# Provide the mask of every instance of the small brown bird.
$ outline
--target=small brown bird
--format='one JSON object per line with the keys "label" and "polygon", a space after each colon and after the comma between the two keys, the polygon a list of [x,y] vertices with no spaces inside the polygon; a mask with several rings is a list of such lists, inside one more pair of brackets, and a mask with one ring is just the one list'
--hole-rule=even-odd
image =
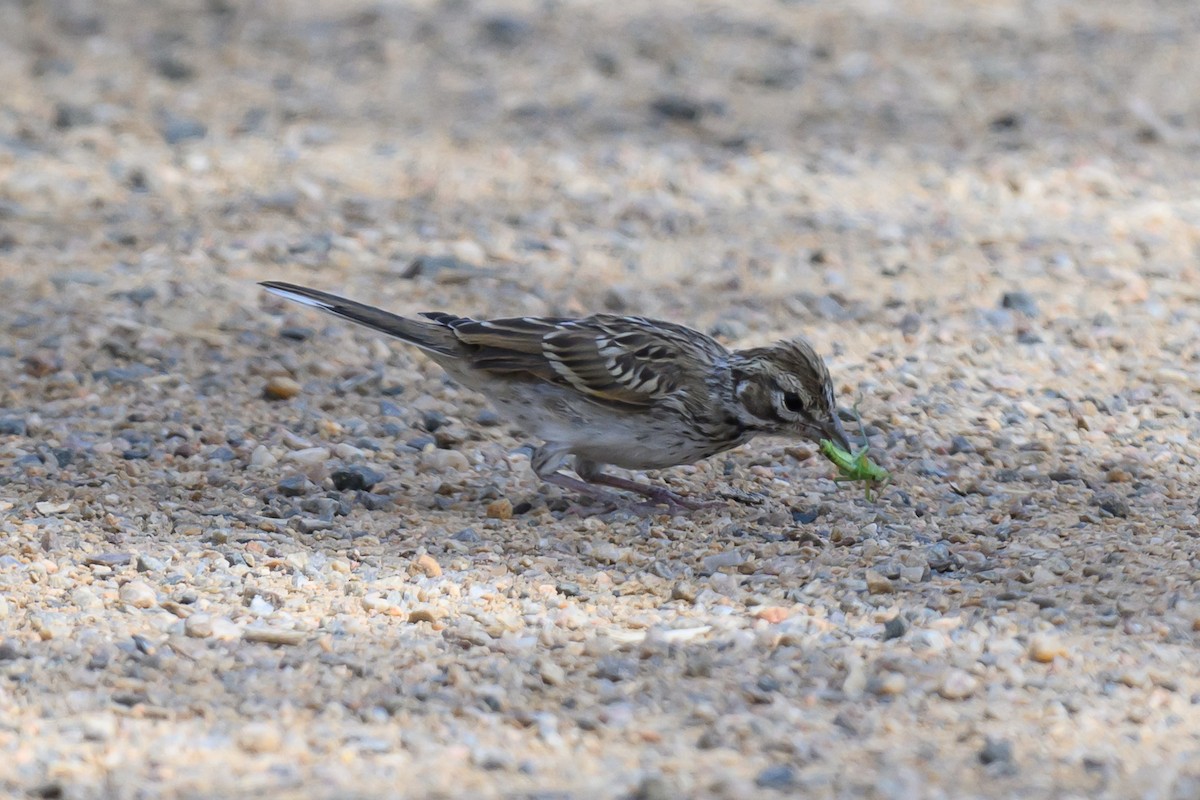
{"label": "small brown bird", "polygon": [[[422,313],[420,319],[408,318],[328,293],[287,283],[270,281],[261,284],[272,293],[333,314],[417,345],[459,383],[485,394],[499,411],[544,443],[534,451],[531,464],[543,481],[601,499],[613,500],[599,485],[635,492],[672,508],[700,508],[709,505],[661,488],[602,472],[605,464],[633,470],[658,469],[694,462],[735,447],[762,433],[812,440],[828,439],[847,451],[852,449],[838,417],[830,377],[823,360],[803,338],[785,340],[770,346],[732,352],[707,335],[677,324],[640,317],[600,314],[580,318],[530,317],[478,320],[438,312]],[[571,457],[576,478],[559,471]]]}

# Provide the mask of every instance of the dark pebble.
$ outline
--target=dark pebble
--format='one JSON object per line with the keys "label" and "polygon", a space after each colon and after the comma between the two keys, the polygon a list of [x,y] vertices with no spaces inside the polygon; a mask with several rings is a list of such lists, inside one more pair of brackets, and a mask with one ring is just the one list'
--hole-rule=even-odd
{"label": "dark pebble", "polygon": [[403,410],[395,403],[389,400],[381,400],[379,406],[381,415],[389,417],[403,417]]}
{"label": "dark pebble", "polygon": [[969,440],[965,436],[957,435],[952,437],[950,443],[949,454],[953,455],[961,453],[972,453],[976,450]]}
{"label": "dark pebble", "polygon": [[377,471],[364,465],[352,465],[335,470],[330,476],[335,488],[340,491],[364,491],[369,490],[381,481],[384,476]]}
{"label": "dark pebble", "polygon": [[308,327],[285,327],[280,330],[279,334],[282,338],[297,341],[304,341],[312,337],[314,330]]}
{"label": "dark pebble", "polygon": [[955,568],[956,562],[955,558],[953,554],[945,543],[939,542],[926,548],[925,555],[928,564],[931,570],[941,572],[950,570]]}
{"label": "dark pebble", "polygon": [[22,657],[21,652],[17,649],[16,645],[11,642],[5,640],[0,642],[0,662],[16,660]]}
{"label": "dark pebble", "polygon": [[388,397],[393,397],[398,396],[404,393],[405,387],[400,384],[395,384],[383,387],[379,390],[381,394]]}
{"label": "dark pebble", "polygon": [[693,99],[679,95],[663,95],[651,102],[651,109],[657,114],[670,120],[695,122],[700,120],[704,112],[704,105]]}
{"label": "dark pebble", "polygon": [[125,460],[142,460],[150,458],[151,453],[148,448],[140,447],[136,447],[125,450],[122,455]]}
{"label": "dark pebble", "polygon": [[207,134],[207,126],[199,121],[184,117],[177,116],[173,114],[166,114],[160,122],[159,133],[168,144],[177,144],[190,139],[203,139]]}
{"label": "dark pebble", "polygon": [[1009,131],[1021,128],[1021,118],[1016,112],[1004,112],[992,118],[989,124],[990,129],[995,132]]}
{"label": "dark pebble", "polygon": [[922,324],[920,316],[914,312],[909,312],[904,315],[900,321],[899,328],[902,334],[911,335],[918,332]]}
{"label": "dark pebble", "polygon": [[475,420],[478,425],[485,427],[493,427],[502,424],[503,418],[494,411],[490,409],[483,409],[477,416]]}
{"label": "dark pebble", "polygon": [[60,103],[56,105],[54,123],[56,128],[67,129],[90,125],[95,122],[95,116],[91,108],[67,103]]}
{"label": "dark pebble", "polygon": [[755,779],[755,785],[761,788],[781,790],[792,788],[796,782],[796,777],[793,768],[787,765],[772,765],[759,772]]}
{"label": "dark pebble", "polygon": [[399,437],[407,431],[407,427],[394,422],[383,422],[380,427],[383,436],[390,437]]}
{"label": "dark pebble", "polygon": [[520,18],[505,14],[490,16],[481,23],[481,31],[484,38],[489,42],[496,45],[509,48],[518,46],[532,35],[534,30],[530,23]]}
{"label": "dark pebble", "polygon": [[792,509],[791,514],[793,522],[797,524],[809,524],[815,521],[819,516],[819,509],[815,508],[807,509]]}
{"label": "dark pebble", "polygon": [[1016,337],[1019,344],[1031,345],[1040,344],[1044,341],[1042,337],[1034,331],[1028,330],[1021,330]]}
{"label": "dark pebble", "polygon": [[1069,469],[1065,470],[1058,470],[1050,472],[1048,476],[1052,481],[1059,482],[1067,482],[1069,481],[1080,480],[1080,476],[1078,472],[1074,470]]}
{"label": "dark pebble", "polygon": [[1115,517],[1124,518],[1128,517],[1130,510],[1128,503],[1121,497],[1113,493],[1104,493],[1096,496],[1096,504],[1103,511]]}
{"label": "dark pebble", "polygon": [[0,435],[4,435],[25,436],[27,432],[27,423],[23,418],[15,417],[4,417],[0,419]]}
{"label": "dark pebble", "polygon": [[407,442],[406,446],[418,452],[423,451],[428,445],[436,445],[435,440],[431,437],[417,437]]}
{"label": "dark pebble", "polygon": [[422,426],[427,432],[431,433],[435,432],[441,427],[445,425],[448,421],[447,417],[439,412],[435,411],[431,411],[424,414],[422,418]]}
{"label": "dark pebble", "polygon": [[979,752],[978,757],[981,763],[985,765],[996,763],[1010,763],[1013,759],[1013,747],[1011,742],[1003,739],[993,739],[988,737],[983,748]]}
{"label": "dark pebble", "polygon": [[556,585],[556,590],[561,594],[568,597],[578,597],[581,593],[581,588],[577,583],[571,582],[561,582]]}
{"label": "dark pebble", "polygon": [[51,452],[60,468],[64,468],[71,464],[75,457],[77,451],[67,448],[52,448]]}
{"label": "dark pebble", "polygon": [[1039,313],[1036,301],[1029,293],[1021,291],[1006,292],[1002,297],[1000,306],[1001,308],[1016,311],[1023,314],[1028,317],[1037,317]]}
{"label": "dark pebble", "polygon": [[454,540],[469,543],[477,543],[481,541],[481,538],[477,532],[472,528],[468,527],[452,535],[450,538]]}
{"label": "dark pebble", "polygon": [[190,80],[196,75],[193,67],[175,56],[167,54],[155,59],[153,66],[156,72],[163,77],[169,80],[180,82]]}
{"label": "dark pebble", "polygon": [[521,515],[529,512],[533,507],[532,503],[526,501],[522,501],[513,506],[513,515]]}
{"label": "dark pebble", "polygon": [[393,505],[393,500],[390,496],[364,491],[360,491],[355,496],[355,501],[368,510],[375,511],[386,510]]}
{"label": "dark pebble", "polygon": [[306,476],[300,475],[291,476],[280,481],[277,486],[279,492],[285,496],[293,497],[305,495],[310,489],[311,485]]}
{"label": "dark pebble", "polygon": [[224,446],[220,446],[211,451],[207,456],[209,460],[221,462],[229,462],[236,459],[236,454],[231,448]]}
{"label": "dark pebble", "polygon": [[908,624],[901,616],[897,615],[887,620],[884,624],[884,633],[883,637],[885,641],[900,638],[904,636],[908,629]]}

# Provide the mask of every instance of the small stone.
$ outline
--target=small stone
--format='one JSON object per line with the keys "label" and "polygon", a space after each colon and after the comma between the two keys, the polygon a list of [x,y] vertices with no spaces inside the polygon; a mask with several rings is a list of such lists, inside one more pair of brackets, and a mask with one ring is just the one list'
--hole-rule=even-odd
{"label": "small stone", "polygon": [[164,562],[154,557],[142,554],[138,554],[136,561],[136,567],[139,572],[160,572],[165,570],[166,566]]}
{"label": "small stone", "polygon": [[513,506],[510,500],[506,498],[501,498],[492,502],[487,506],[486,513],[487,518],[506,520],[513,518]]}
{"label": "small stone", "polygon": [[153,65],[156,72],[163,77],[169,80],[179,82],[191,80],[195,75],[195,71],[193,67],[172,54],[165,54],[154,60]]}
{"label": "small stone", "polygon": [[221,641],[235,641],[241,638],[242,632],[240,627],[227,617],[219,616],[211,619],[211,638]]}
{"label": "small stone", "polygon": [[1001,308],[1013,310],[1032,318],[1037,317],[1039,312],[1036,302],[1030,293],[1020,291],[1015,291],[1011,292],[1007,292],[1002,296],[1001,303]]}
{"label": "small stone", "polygon": [[532,35],[534,29],[530,23],[518,17],[507,14],[496,14],[482,21],[481,27],[483,35],[488,42],[501,47],[510,48],[518,46]]}
{"label": "small stone", "polygon": [[322,463],[329,459],[331,455],[331,451],[327,448],[323,447],[309,447],[289,452],[285,457],[286,461],[298,464],[302,466],[314,466]]}
{"label": "small stone", "polygon": [[368,491],[383,480],[383,475],[370,467],[363,465],[353,465],[335,470],[330,477],[337,491]]}
{"label": "small stone", "polygon": [[286,400],[297,396],[302,390],[302,386],[292,378],[285,376],[274,376],[268,380],[263,389],[263,396],[269,400]]}
{"label": "small stone", "polygon": [[791,612],[788,608],[774,606],[757,609],[753,614],[754,618],[766,621],[771,624],[776,624],[782,622],[791,616]]}
{"label": "small stone", "polygon": [[462,452],[455,450],[444,450],[437,449],[423,452],[421,458],[421,466],[440,472],[450,471],[465,472],[470,470],[470,463],[468,459]]}
{"label": "small stone", "polygon": [[282,747],[282,737],[280,731],[275,725],[263,722],[254,722],[248,724],[238,733],[237,740],[240,747],[244,750],[251,753],[275,753]]}
{"label": "small stone", "polygon": [[146,609],[154,606],[157,601],[155,592],[146,582],[135,580],[125,584],[119,589],[119,597],[122,602],[133,607]]}
{"label": "small stone", "polygon": [[80,609],[84,611],[95,611],[103,608],[104,604],[100,597],[87,587],[80,587],[71,593],[72,602]]}
{"label": "small stone", "polygon": [[785,790],[793,788],[796,782],[796,778],[794,770],[790,765],[779,764],[766,767],[755,777],[755,785],[761,788],[780,790]]}
{"label": "small stone", "polygon": [[204,138],[207,134],[207,126],[196,120],[167,113],[160,122],[159,130],[160,134],[167,143],[174,145],[187,140]]}
{"label": "small stone", "polygon": [[504,420],[498,413],[491,409],[482,409],[475,419],[476,424],[483,427],[494,427],[502,424]]}
{"label": "small stone", "polygon": [[25,419],[18,417],[10,417],[0,417],[0,435],[26,436],[27,431],[27,424]]}
{"label": "small stone", "polygon": [[949,700],[961,700],[972,696],[978,688],[978,680],[963,670],[957,669],[951,669],[944,676],[938,688],[938,694],[942,697]]}
{"label": "small stone", "polygon": [[867,570],[866,577],[867,588],[869,593],[873,595],[880,594],[890,594],[895,590],[891,580],[875,570]]}
{"label": "small stone", "polygon": [[1032,637],[1029,643],[1027,651],[1030,658],[1034,661],[1040,663],[1052,663],[1056,657],[1067,656],[1067,652],[1061,642],[1055,637],[1045,634],[1037,634]]}
{"label": "small stone", "polygon": [[978,754],[979,761],[985,765],[996,763],[1010,763],[1013,759],[1013,747],[1011,741],[1000,739],[993,739],[987,736],[984,746]]}
{"label": "small stone", "polygon": [[431,556],[427,554],[419,555],[413,564],[429,578],[439,577],[443,574],[440,566],[436,560]]}
{"label": "small stone", "polygon": [[701,563],[703,571],[710,574],[714,573],[723,568],[740,566],[744,561],[744,557],[739,550],[730,550],[714,554],[703,558]]}
{"label": "small stone", "polygon": [[265,445],[259,444],[253,451],[250,458],[250,464],[255,467],[268,468],[273,467],[277,462],[276,458]]}
{"label": "small stone", "polygon": [[284,645],[296,645],[302,643],[305,638],[305,633],[300,631],[266,627],[247,627],[242,632],[242,637],[245,641]]}
{"label": "small stone", "polygon": [[133,559],[133,555],[129,553],[117,552],[119,553],[97,553],[86,556],[84,560],[87,565],[97,566],[115,567],[129,564]]}
{"label": "small stone", "polygon": [[1130,512],[1130,508],[1127,502],[1117,494],[1109,492],[1096,495],[1095,501],[1097,506],[1103,511],[1114,517],[1123,518],[1127,518]]}
{"label": "small stone", "polygon": [[449,537],[453,540],[470,544],[478,543],[482,540],[478,533],[472,528],[468,527],[457,532]]}
{"label": "small stone", "polygon": [[538,664],[538,669],[539,675],[545,684],[552,686],[556,686],[564,684],[566,680],[566,672],[560,665],[548,659],[541,659]]}
{"label": "small stone", "polygon": [[91,107],[60,102],[56,104],[54,121],[55,127],[62,130],[95,124],[95,114]]}
{"label": "small stone", "polygon": [[884,633],[883,637],[885,641],[903,637],[908,630],[908,624],[901,616],[897,615],[887,620],[884,624]]}
{"label": "small stone", "polygon": [[642,779],[630,797],[630,800],[669,800],[676,796],[671,790],[664,778],[659,775],[649,775]]}
{"label": "small stone", "polygon": [[202,613],[194,613],[188,617],[184,622],[184,631],[186,636],[193,638],[207,638],[213,634],[213,619],[210,614]]}
{"label": "small stone", "polygon": [[902,695],[907,687],[907,679],[901,672],[887,671],[869,680],[867,684],[867,690],[876,695],[893,697]]}
{"label": "small stone", "polygon": [[433,609],[426,607],[422,607],[411,610],[407,621],[414,624],[423,622],[430,623],[434,623],[438,621],[438,617]]}
{"label": "small stone", "polygon": [[557,592],[567,597],[578,597],[581,593],[581,588],[578,583],[568,582],[559,582],[555,587]]}
{"label": "small stone", "polygon": [[673,586],[671,596],[671,600],[679,600],[690,603],[695,601],[697,594],[696,588],[691,584],[685,581],[681,581]]}
{"label": "small stone", "polygon": [[46,516],[63,513],[69,510],[71,505],[69,502],[54,503],[50,502],[39,502],[35,504],[35,509],[38,513]]}
{"label": "small stone", "polygon": [[681,95],[663,95],[654,100],[651,104],[651,109],[657,114],[665,118],[678,121],[696,122],[700,120],[704,113],[704,105],[695,100]]}
{"label": "small stone", "polygon": [[283,479],[277,484],[277,488],[280,494],[289,497],[297,497],[306,494],[312,487],[311,482],[303,475],[295,475]]}

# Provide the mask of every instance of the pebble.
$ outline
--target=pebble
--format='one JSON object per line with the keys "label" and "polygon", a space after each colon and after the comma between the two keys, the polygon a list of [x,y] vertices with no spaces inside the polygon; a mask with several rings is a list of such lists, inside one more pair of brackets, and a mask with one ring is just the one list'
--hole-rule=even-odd
{"label": "pebble", "polygon": [[1066,657],[1068,653],[1060,641],[1055,637],[1045,634],[1038,634],[1031,637],[1027,650],[1029,657],[1034,661],[1040,663],[1052,663],[1058,656]]}
{"label": "pebble", "polygon": [[138,580],[134,580],[123,585],[119,591],[119,597],[122,602],[133,607],[147,609],[153,607],[157,601],[155,591],[145,582]]}
{"label": "pebble", "polygon": [[909,627],[907,623],[902,616],[897,615],[890,618],[884,623],[884,635],[883,637],[885,641],[902,638],[907,632]]}
{"label": "pebble", "polygon": [[193,638],[206,638],[212,636],[214,631],[213,618],[210,614],[204,613],[193,613],[184,620],[184,631],[186,636]]}
{"label": "pebble", "polygon": [[286,456],[284,460],[289,462],[298,464],[305,467],[325,463],[331,456],[331,451],[325,447],[309,447],[303,449],[290,451]]}
{"label": "pebble", "polygon": [[247,752],[255,754],[276,753],[282,748],[283,738],[277,725],[264,722],[247,723],[238,733],[237,738],[238,745]]}
{"label": "pebble", "polygon": [[24,418],[14,417],[0,417],[0,435],[26,436],[27,431],[27,424]]}
{"label": "pebble", "polygon": [[415,566],[428,577],[433,578],[442,576],[442,568],[434,558],[427,554],[421,554],[414,562]]}
{"label": "pebble", "polygon": [[787,790],[793,788],[796,783],[795,771],[790,765],[778,764],[769,766],[760,771],[755,779],[755,785],[761,788],[776,790]]}
{"label": "pebble", "polygon": [[269,379],[263,388],[263,395],[266,399],[279,401],[291,399],[301,393],[303,387],[295,380],[286,376],[274,376]]}
{"label": "pebble", "polygon": [[314,487],[308,479],[303,475],[294,475],[283,479],[277,484],[277,488],[280,494],[289,497],[296,497],[305,495]]}
{"label": "pebble", "polygon": [[307,635],[301,631],[283,629],[279,628],[250,626],[241,631],[241,636],[245,641],[284,645],[296,645],[302,643]]}
{"label": "pebble", "polygon": [[744,563],[744,557],[740,551],[736,550],[727,550],[704,557],[701,562],[703,571],[710,574],[718,571],[724,568],[736,567]]}
{"label": "pebble", "polygon": [[254,448],[251,454],[250,463],[253,466],[266,469],[275,466],[278,460],[265,445],[260,444]]}
{"label": "pebble", "polygon": [[938,694],[942,697],[949,700],[961,700],[972,696],[978,689],[978,679],[963,670],[957,669],[950,669],[943,677],[938,687]]}
{"label": "pebble", "polygon": [[488,504],[486,511],[486,516],[493,519],[508,520],[513,517],[513,506],[510,500],[506,498],[500,498]]}
{"label": "pebble", "polygon": [[365,465],[353,465],[335,470],[330,476],[335,488],[339,491],[369,490],[382,481],[384,476],[375,470]]}
{"label": "pebble", "polygon": [[891,580],[875,570],[867,570],[866,575],[866,581],[868,592],[873,595],[880,594],[891,594],[894,590],[894,586]]}
{"label": "pebble", "polygon": [[1033,318],[1038,316],[1039,312],[1037,304],[1032,295],[1023,291],[1013,291],[1004,293],[1001,300],[1000,307],[1004,309],[1014,310],[1028,317]]}
{"label": "pebble", "polygon": [[985,765],[996,763],[1010,763],[1013,759],[1013,747],[1011,741],[987,737],[984,745],[978,754],[979,762]]}
{"label": "pebble", "polygon": [[422,467],[439,472],[466,472],[470,470],[470,463],[467,457],[462,452],[455,450],[434,449],[422,452],[420,461]]}

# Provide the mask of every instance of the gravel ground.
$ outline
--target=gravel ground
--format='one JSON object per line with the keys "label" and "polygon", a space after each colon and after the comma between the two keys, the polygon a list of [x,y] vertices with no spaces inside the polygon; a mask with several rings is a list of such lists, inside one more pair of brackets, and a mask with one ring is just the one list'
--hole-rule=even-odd
{"label": "gravel ground", "polygon": [[[1193,0],[742,2],[298,2],[48,2],[0,3],[0,362],[7,376],[0,395],[0,793],[41,797],[511,797],[1195,798],[1200,795],[1200,591],[1196,585],[1200,354],[1200,14]],[[693,494],[743,489],[770,499],[682,517],[583,516],[531,476],[520,436],[413,350],[262,294],[256,279],[304,282],[409,312],[438,309],[483,315],[631,310],[691,323],[741,347],[804,331],[827,356],[845,406],[861,394],[874,450],[896,480],[873,504],[805,446],[771,440],[651,477]]]}

